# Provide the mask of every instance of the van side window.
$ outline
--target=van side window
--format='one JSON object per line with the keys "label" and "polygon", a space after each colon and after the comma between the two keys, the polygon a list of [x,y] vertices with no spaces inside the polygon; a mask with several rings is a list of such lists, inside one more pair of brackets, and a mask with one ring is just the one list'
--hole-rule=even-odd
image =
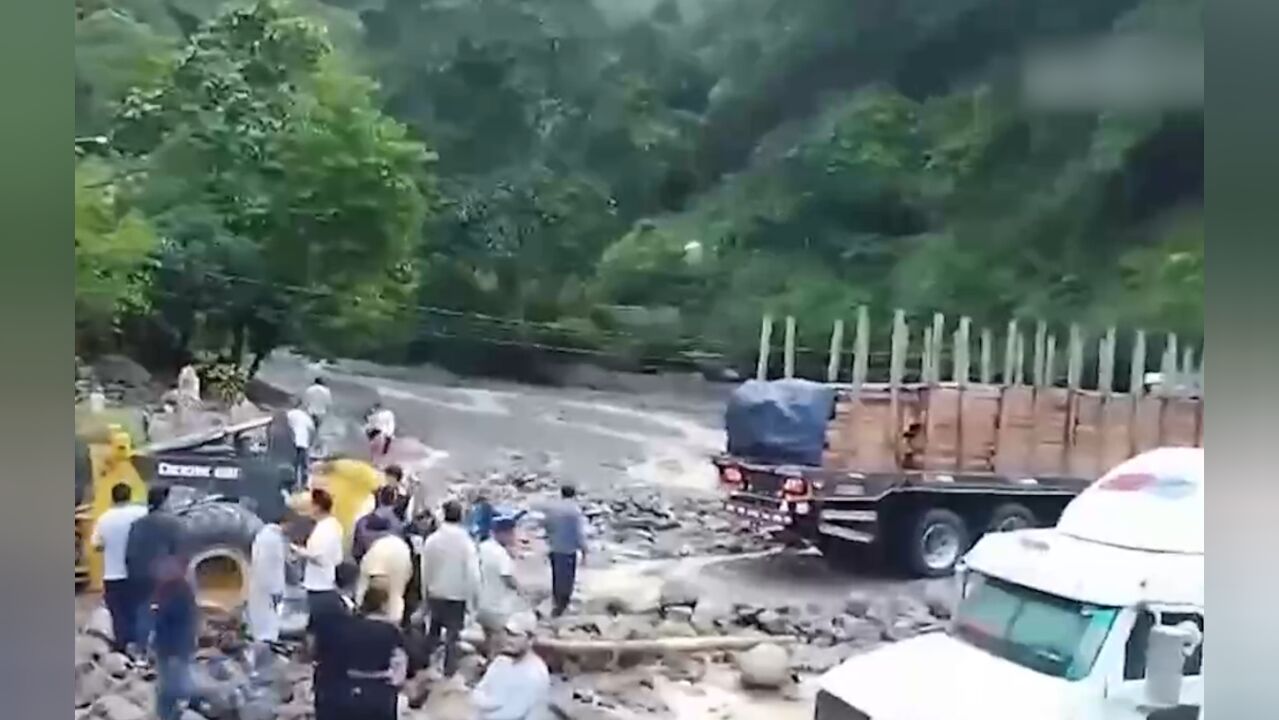
{"label": "van side window", "polygon": [[[1125,646],[1124,680],[1142,680],[1146,674],[1146,648],[1150,631],[1155,619],[1152,612],[1143,611],[1136,621]],[[1161,619],[1161,625],[1174,626],[1186,621],[1194,622],[1202,634],[1204,630],[1204,617],[1196,613],[1174,613],[1164,612]],[[1187,657],[1183,666],[1183,676],[1196,676],[1202,673],[1203,644],[1202,640],[1194,652]]]}

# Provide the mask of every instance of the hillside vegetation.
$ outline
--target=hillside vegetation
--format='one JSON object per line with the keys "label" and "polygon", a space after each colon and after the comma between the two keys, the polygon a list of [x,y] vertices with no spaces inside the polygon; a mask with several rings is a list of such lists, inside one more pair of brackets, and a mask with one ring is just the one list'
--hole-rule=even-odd
{"label": "hillside vegetation", "polygon": [[868,303],[881,330],[895,306],[922,318],[937,309],[997,329],[1012,317],[1176,332],[1193,343],[1203,338],[1203,116],[1201,107],[1051,111],[1027,104],[1018,81],[1025,54],[1047,44],[1136,32],[1202,41],[1201,0],[298,0],[76,0],[76,174],[77,338],[82,353],[122,348],[154,365],[171,365],[203,352],[246,366],[283,343],[323,354],[440,361],[473,370],[500,372],[546,353],[631,363],[680,360],[695,350],[749,366],[763,311],[800,316],[801,345],[824,349],[831,322]]}

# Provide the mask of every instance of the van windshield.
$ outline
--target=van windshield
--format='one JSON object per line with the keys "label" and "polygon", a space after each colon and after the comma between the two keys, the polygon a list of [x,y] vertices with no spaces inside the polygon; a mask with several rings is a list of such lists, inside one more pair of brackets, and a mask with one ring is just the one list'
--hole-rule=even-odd
{"label": "van windshield", "polygon": [[1095,605],[1060,597],[973,572],[966,578],[964,596],[959,605],[951,633],[960,639],[1009,661],[1038,672],[1073,681],[1087,676],[1118,613],[1118,608]]}

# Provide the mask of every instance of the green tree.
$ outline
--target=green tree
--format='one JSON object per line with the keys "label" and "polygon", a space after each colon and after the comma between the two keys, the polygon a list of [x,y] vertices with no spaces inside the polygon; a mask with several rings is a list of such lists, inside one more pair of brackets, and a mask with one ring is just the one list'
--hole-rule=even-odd
{"label": "green tree", "polygon": [[157,238],[149,222],[138,211],[126,209],[118,202],[110,168],[98,160],[88,159],[77,163],[75,171],[74,219],[75,223],[75,310],[78,335],[91,341],[115,337],[122,317],[147,311],[147,290],[151,255],[157,246]]}
{"label": "green tree", "polygon": [[252,355],[255,362],[281,341],[314,342],[352,352],[362,343],[377,345],[381,332],[392,332],[406,317],[387,309],[410,295],[416,278],[413,263],[431,181],[425,169],[433,156],[419,143],[408,139],[403,127],[383,116],[372,100],[372,84],[347,70],[318,25],[269,1],[220,14],[192,37],[177,62],[157,81],[132,89],[121,104],[111,134],[112,146],[146,168],[132,192],[165,236],[155,291],[158,321],[179,354],[198,349],[217,351],[237,363]]}

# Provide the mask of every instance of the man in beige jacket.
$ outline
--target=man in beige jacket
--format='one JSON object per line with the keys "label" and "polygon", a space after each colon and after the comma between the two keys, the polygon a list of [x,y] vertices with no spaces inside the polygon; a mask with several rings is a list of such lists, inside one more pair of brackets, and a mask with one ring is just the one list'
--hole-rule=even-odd
{"label": "man in beige jacket", "polygon": [[362,601],[365,591],[371,586],[381,587],[387,594],[388,598],[385,608],[385,619],[399,627],[403,619],[405,591],[413,574],[412,554],[408,543],[397,533],[391,531],[390,523],[384,516],[372,514],[366,517],[366,529],[374,539],[360,561],[360,574],[357,589],[357,603]]}

